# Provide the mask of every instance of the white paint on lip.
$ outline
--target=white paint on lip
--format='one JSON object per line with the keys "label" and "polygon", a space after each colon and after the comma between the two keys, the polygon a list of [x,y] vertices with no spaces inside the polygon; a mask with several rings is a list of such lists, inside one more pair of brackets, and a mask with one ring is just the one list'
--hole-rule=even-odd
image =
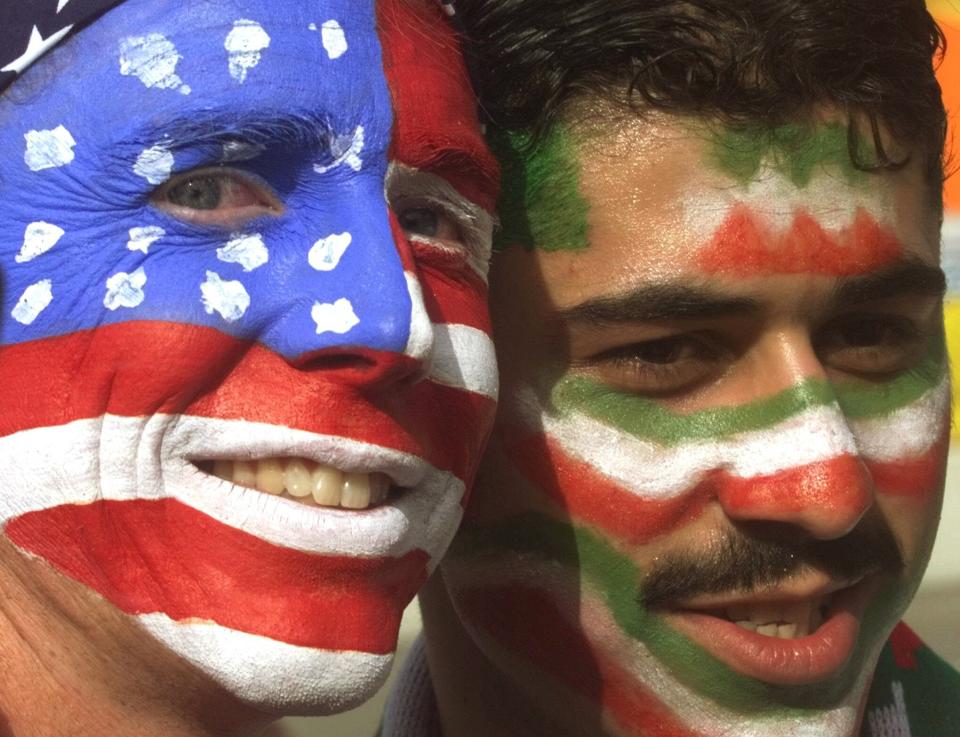
{"label": "white paint on lip", "polygon": [[[274,544],[315,554],[366,557],[401,556],[413,550],[424,550],[430,557],[429,571],[435,566],[460,522],[465,484],[454,475],[434,468],[415,456],[346,438],[322,435],[262,423],[173,415],[155,415],[150,418],[109,416],[26,430],[0,439],[0,457],[18,459],[18,463],[2,467],[4,487],[18,492],[0,494],[0,526],[19,515],[67,504],[87,504],[100,500],[175,499],[220,522]],[[348,471],[384,472],[405,488],[383,505],[363,511],[316,507],[236,486],[200,471],[188,459],[279,457],[304,457]]]}
{"label": "white paint on lip", "polygon": [[160,612],[135,616],[136,621],[157,639],[244,702],[268,712],[323,716],[344,711],[360,704],[374,694],[382,685],[390,670],[394,654],[382,655],[352,651],[331,651],[297,646],[234,630],[206,621],[176,622]]}

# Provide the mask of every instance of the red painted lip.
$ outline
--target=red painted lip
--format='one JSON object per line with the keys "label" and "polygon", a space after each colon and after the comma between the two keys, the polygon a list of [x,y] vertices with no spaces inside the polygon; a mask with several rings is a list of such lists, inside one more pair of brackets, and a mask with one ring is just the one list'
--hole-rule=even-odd
{"label": "red painted lip", "polygon": [[815,632],[802,638],[782,639],[751,632],[725,619],[694,610],[678,610],[664,613],[664,618],[671,626],[738,673],[773,685],[794,686],[813,684],[827,679],[837,674],[849,660],[857,643],[863,614],[878,586],[875,580],[869,579],[836,592],[825,620]]}

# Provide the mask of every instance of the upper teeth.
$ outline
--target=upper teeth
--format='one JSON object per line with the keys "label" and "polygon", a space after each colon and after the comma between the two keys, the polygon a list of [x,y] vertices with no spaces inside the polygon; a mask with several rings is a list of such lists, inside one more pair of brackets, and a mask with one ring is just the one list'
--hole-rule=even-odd
{"label": "upper teeth", "polygon": [[767,603],[745,604],[730,606],[723,612],[723,616],[741,627],[763,635],[785,639],[804,637],[816,631],[824,620],[825,611],[828,605],[828,597],[820,597],[807,601],[783,603]]}
{"label": "upper teeth", "polygon": [[212,470],[213,474],[231,483],[276,495],[285,495],[307,503],[325,506],[337,506],[353,509],[363,509],[380,503],[385,499],[391,484],[389,477],[381,473],[344,472],[333,467],[298,458],[265,458],[252,461],[217,460],[213,464]]}

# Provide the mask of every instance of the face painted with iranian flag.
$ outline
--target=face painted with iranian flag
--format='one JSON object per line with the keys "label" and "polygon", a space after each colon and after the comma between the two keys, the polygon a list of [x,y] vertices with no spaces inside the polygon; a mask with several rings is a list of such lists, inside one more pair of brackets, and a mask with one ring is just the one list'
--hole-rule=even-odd
{"label": "face painted with iranian flag", "polygon": [[495,258],[491,300],[502,373],[501,415],[462,534],[442,569],[456,613],[476,644],[528,703],[541,705],[559,734],[672,735],[854,735],[876,657],[919,582],[933,541],[941,501],[949,415],[949,388],[943,347],[937,199],[916,160],[895,171],[864,172],[850,161],[847,126],[836,118],[769,129],[736,130],[668,116],[635,117],[601,105],[591,124],[559,124],[533,153],[504,142],[503,250]]}

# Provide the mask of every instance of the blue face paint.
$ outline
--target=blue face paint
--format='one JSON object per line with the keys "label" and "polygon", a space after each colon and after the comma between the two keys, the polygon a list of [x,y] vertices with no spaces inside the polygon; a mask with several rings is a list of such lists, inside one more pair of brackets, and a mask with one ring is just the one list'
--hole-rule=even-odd
{"label": "blue face paint", "polygon": [[[496,376],[482,279],[490,216],[469,197],[493,203],[492,176],[453,34],[436,6],[397,0],[259,0],[127,0],[35,64],[0,97],[0,266],[3,276],[0,327],[0,513],[0,530],[13,544],[99,594],[86,600],[91,619],[112,604],[230,693],[266,712],[331,713],[370,697],[389,667],[402,612],[443,552],[459,521],[466,491],[493,417]],[[179,191],[183,182],[224,171],[272,194],[256,219],[221,218],[222,228],[167,205],[210,195],[201,190]]]}
{"label": "blue face paint", "polygon": [[[402,353],[409,342],[411,300],[391,231],[384,189],[392,116],[372,0],[333,0],[321,4],[241,2],[190,6],[130,0],[83,32],[60,56],[70,67],[46,82],[28,100],[0,101],[0,147],[9,154],[0,163],[0,192],[6,207],[0,230],[0,256],[7,265],[3,299],[3,344],[17,343],[130,320],[166,320],[212,327],[239,338],[253,338],[289,358],[346,345]],[[283,216],[260,218],[233,231],[184,223],[150,206],[150,193],[170,177],[187,170],[224,163],[257,176],[274,190],[287,207]],[[135,237],[145,230],[157,236],[147,245]],[[140,20],[134,29],[126,19],[135,14]]]}

